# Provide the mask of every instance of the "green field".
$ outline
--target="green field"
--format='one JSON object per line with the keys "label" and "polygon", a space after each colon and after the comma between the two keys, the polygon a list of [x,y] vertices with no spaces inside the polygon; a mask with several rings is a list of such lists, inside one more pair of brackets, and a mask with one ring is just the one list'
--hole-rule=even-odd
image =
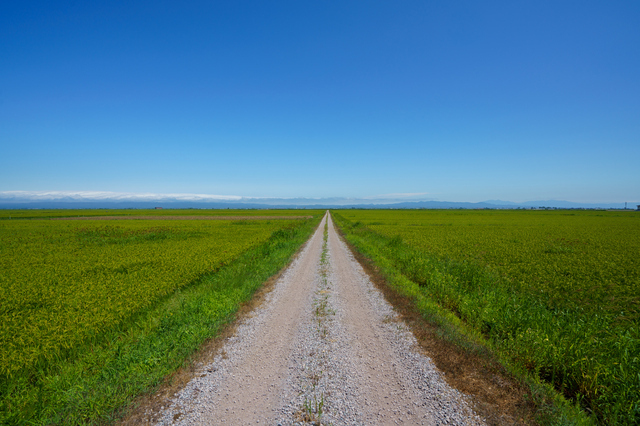
{"label": "green field", "polygon": [[[0,323],[0,423],[90,423],[107,419],[140,392],[154,385],[177,366],[224,322],[232,316],[240,303],[248,298],[259,285],[285,265],[289,258],[308,237],[320,218],[320,212],[312,210],[313,219],[213,220],[83,220],[13,219],[17,216],[32,217],[33,211],[14,212],[10,219],[0,221]],[[100,211],[54,211],[59,216],[89,215]],[[260,216],[295,216],[289,211],[259,211]],[[247,211],[217,211],[225,215],[248,216]],[[161,211],[167,216],[188,211]]]}
{"label": "green field", "polygon": [[391,262],[403,276],[420,285],[420,291],[483,335],[499,351],[513,363],[543,381],[549,383],[568,398],[579,402],[583,409],[603,424],[638,424],[640,416],[640,214],[628,212],[560,211],[436,211],[344,210],[335,215],[350,239],[364,251],[368,250]]}
{"label": "green field", "polygon": [[86,209],[80,210],[58,209],[24,209],[20,210],[4,209],[0,209],[0,220],[6,219],[43,218],[74,217],[117,216],[128,216],[132,217],[139,216],[304,216],[308,215],[311,216],[317,214],[319,210],[300,210],[290,209],[276,210],[254,209]]}

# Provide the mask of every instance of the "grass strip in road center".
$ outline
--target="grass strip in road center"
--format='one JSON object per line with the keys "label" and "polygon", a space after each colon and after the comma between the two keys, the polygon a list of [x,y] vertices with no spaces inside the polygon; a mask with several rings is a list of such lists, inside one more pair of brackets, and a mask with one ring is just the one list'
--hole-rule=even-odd
{"label": "grass strip in road center", "polygon": [[327,358],[329,354],[328,342],[329,334],[329,315],[335,315],[335,311],[329,307],[329,296],[332,286],[328,279],[329,270],[328,247],[328,216],[324,228],[322,249],[319,266],[320,281],[313,298],[313,313],[316,324],[316,347],[309,356],[316,358],[312,361],[307,362],[305,367],[306,377],[302,380],[307,383],[303,390],[304,400],[301,406],[293,416],[297,421],[314,425],[323,425],[322,417],[324,413],[326,400],[324,392],[318,391],[317,387],[326,375]]}

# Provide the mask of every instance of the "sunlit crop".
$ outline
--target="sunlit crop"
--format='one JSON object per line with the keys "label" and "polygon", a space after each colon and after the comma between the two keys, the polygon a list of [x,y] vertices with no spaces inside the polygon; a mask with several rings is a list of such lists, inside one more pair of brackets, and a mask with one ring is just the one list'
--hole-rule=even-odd
{"label": "sunlit crop", "polygon": [[265,241],[276,230],[292,223],[288,220],[255,221],[81,221],[24,220],[0,220],[0,322],[0,375],[7,376],[62,357],[79,344],[123,323],[135,313],[208,273],[215,271],[249,248]]}
{"label": "sunlit crop", "polygon": [[[76,425],[113,423],[140,394],[154,389],[178,368],[185,365],[207,339],[215,338],[221,329],[232,320],[240,305],[248,300],[263,283],[283,268],[316,227],[323,211],[271,211],[195,210],[153,211],[147,210],[24,210],[0,212],[0,372],[0,424],[62,424]],[[94,217],[115,214],[130,217],[99,220]],[[199,220],[188,216],[217,216]],[[81,220],[58,219],[76,216]],[[158,214],[158,219],[142,218]]]}
{"label": "sunlit crop", "polygon": [[338,214],[350,221],[352,232],[360,228],[371,230],[387,239],[380,250],[407,277],[417,284],[435,300],[481,332],[514,361],[580,404],[602,422],[627,424],[640,421],[640,215],[632,212],[578,211],[378,211],[343,211]]}

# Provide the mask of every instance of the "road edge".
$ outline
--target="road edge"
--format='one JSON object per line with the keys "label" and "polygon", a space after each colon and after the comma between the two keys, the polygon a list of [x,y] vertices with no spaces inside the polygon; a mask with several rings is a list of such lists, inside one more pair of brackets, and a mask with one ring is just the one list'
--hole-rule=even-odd
{"label": "road edge", "polygon": [[161,414],[163,408],[168,407],[176,394],[200,373],[201,367],[213,361],[221,352],[227,339],[234,335],[239,324],[261,306],[278,281],[302,253],[322,223],[322,218],[318,224],[314,227],[306,241],[299,246],[297,250],[280,270],[265,281],[261,285],[248,300],[240,304],[232,320],[221,326],[215,336],[208,339],[188,358],[182,366],[164,378],[162,384],[140,395],[125,408],[120,418],[112,423],[119,426],[150,425],[155,423]]}
{"label": "road edge", "polygon": [[[537,425],[537,408],[531,399],[522,397],[531,390],[516,377],[509,373],[490,351],[481,355],[473,352],[456,343],[443,338],[444,332],[436,325],[426,320],[409,296],[402,294],[389,284],[389,278],[380,266],[364,254],[347,239],[342,228],[333,220],[339,237],[345,243],[377,289],[383,294],[387,302],[391,304],[414,335],[425,355],[432,359],[435,364],[444,374],[445,380],[450,386],[471,397],[474,411],[484,419],[488,425]],[[505,389],[503,393],[511,395],[515,393],[520,397],[508,398],[500,403],[496,403],[496,390]]]}

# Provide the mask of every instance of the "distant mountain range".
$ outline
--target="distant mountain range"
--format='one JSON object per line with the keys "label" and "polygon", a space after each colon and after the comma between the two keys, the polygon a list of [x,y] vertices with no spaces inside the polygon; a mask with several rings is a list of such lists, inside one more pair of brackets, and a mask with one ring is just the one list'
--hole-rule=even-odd
{"label": "distant mountain range", "polygon": [[[410,201],[388,198],[255,198],[201,194],[145,194],[102,192],[66,192],[60,191],[42,192],[20,191],[0,191],[0,209],[76,209],[109,208],[113,209],[162,207],[167,208],[253,209],[278,208],[324,209],[331,208],[379,208],[418,209],[507,209],[540,207],[555,208],[619,209],[624,208],[624,203],[583,203],[555,200],[542,200],[517,203],[500,200],[491,200],[474,203],[470,202],[426,201]],[[640,202],[627,204],[630,209],[635,209]]]}

